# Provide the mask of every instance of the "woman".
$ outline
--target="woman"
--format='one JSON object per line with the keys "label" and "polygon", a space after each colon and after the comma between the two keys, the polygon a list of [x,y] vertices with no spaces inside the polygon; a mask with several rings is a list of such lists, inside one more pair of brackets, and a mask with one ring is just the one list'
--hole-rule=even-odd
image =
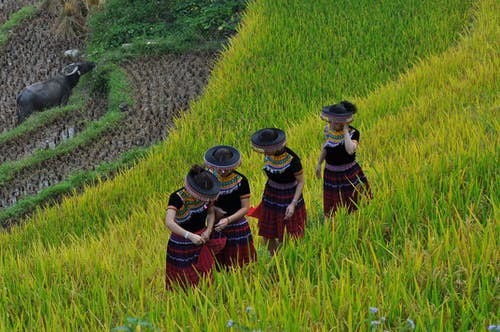
{"label": "woman", "polygon": [[235,170],[241,164],[241,156],[238,150],[230,146],[219,145],[213,147],[206,151],[204,158],[206,166],[213,171],[220,185],[220,193],[215,203],[216,215],[216,220],[215,231],[212,236],[216,238],[221,237],[226,237],[226,244],[223,250],[215,256],[221,267],[228,268],[234,265],[242,266],[256,260],[256,252],[254,247],[252,234],[248,223],[245,217],[249,209],[250,188],[247,178]]}
{"label": "woman", "polygon": [[364,193],[370,196],[370,188],[365,175],[356,160],[355,155],[359,140],[359,131],[355,128],[349,125],[353,120],[353,116],[357,111],[356,106],[348,101],[342,101],[341,103],[323,107],[321,117],[329,122],[325,128],[325,139],[316,168],[316,177],[321,178],[321,164],[326,161],[324,172],[323,199],[324,215],[327,217],[336,212],[339,207],[346,207],[349,212],[356,210],[359,197]]}
{"label": "woman", "polygon": [[269,254],[274,255],[279,245],[283,240],[285,230],[291,237],[302,237],[304,233],[304,225],[307,218],[305,205],[302,193],[304,182],[303,169],[299,157],[286,146],[286,137],[283,130],[276,128],[264,128],[254,133],[251,138],[253,149],[264,154],[264,170],[268,178],[259,208],[258,219],[259,234],[265,239]]}
{"label": "woman", "polygon": [[211,276],[214,259],[211,251],[217,252],[221,250],[225,243],[225,239],[210,239],[213,228],[215,216],[213,204],[219,193],[220,188],[216,178],[208,171],[197,165],[193,165],[185,179],[185,186],[170,195],[165,223],[171,234],[167,247],[166,268],[166,289],[170,288],[173,283],[178,283],[183,287],[190,285],[197,285],[201,276]]}

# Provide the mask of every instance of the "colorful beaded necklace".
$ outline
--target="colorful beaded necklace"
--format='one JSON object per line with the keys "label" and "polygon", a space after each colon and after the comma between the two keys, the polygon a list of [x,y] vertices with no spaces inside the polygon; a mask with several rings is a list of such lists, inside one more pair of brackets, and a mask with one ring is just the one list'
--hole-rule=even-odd
{"label": "colorful beaded necklace", "polygon": [[177,210],[175,219],[177,223],[182,223],[189,219],[193,213],[200,213],[204,211],[204,210],[208,208],[207,203],[199,200],[190,195],[185,188],[184,188],[177,192],[177,193],[183,202],[183,206]]}
{"label": "colorful beaded necklace", "polygon": [[242,180],[242,176],[239,174],[235,172],[233,172],[227,176],[223,177],[217,172],[214,173],[220,185],[220,195],[226,195],[230,194],[238,189]]}
{"label": "colorful beaded necklace", "polygon": [[[325,135],[325,140],[324,147],[335,147],[339,145],[344,144],[344,134],[343,130],[339,131],[334,130],[329,124],[327,124],[324,131]],[[352,138],[354,131],[352,128],[349,128],[349,133]]]}
{"label": "colorful beaded necklace", "polygon": [[284,172],[290,165],[292,161],[293,156],[285,150],[282,154],[278,155],[266,155],[264,159],[264,170],[276,174],[280,174]]}

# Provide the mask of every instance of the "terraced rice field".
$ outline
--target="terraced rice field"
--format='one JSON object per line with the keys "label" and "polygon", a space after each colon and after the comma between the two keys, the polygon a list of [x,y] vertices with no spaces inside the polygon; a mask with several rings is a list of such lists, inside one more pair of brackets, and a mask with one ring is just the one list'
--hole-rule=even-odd
{"label": "terraced rice field", "polygon": [[[92,170],[102,163],[115,160],[124,152],[134,147],[146,147],[156,143],[168,135],[168,130],[173,124],[173,119],[188,107],[189,103],[201,93],[207,81],[215,56],[209,52],[195,54],[167,54],[159,56],[138,58],[118,64],[126,73],[131,86],[134,103],[123,107],[124,119],[118,124],[95,139],[72,150],[29,167],[22,168],[9,179],[0,180],[0,210],[11,207],[24,198],[35,195],[45,188],[52,186],[68,178],[70,174],[82,170]],[[85,48],[83,40],[64,40],[57,37],[53,24],[55,16],[46,11],[42,11],[13,32],[7,43],[0,51],[1,80],[0,101],[0,133],[6,133],[15,127],[16,113],[16,96],[26,86],[49,78],[55,75],[67,64],[84,59],[85,54],[74,58],[65,57],[64,52],[69,49],[80,49],[84,54]],[[92,122],[101,118],[107,111],[107,102],[106,95],[84,91],[85,101],[80,108],[63,114],[38,129],[0,141],[0,164],[21,162],[41,150],[55,149],[62,143],[75,137],[87,128]],[[5,1],[0,19],[5,20],[9,13],[13,13],[21,7],[21,3],[30,5],[35,1]]]}
{"label": "terraced rice field", "polygon": [[[500,206],[498,166],[499,155],[500,47],[500,4],[499,0],[411,1],[402,0],[296,1],[251,0],[239,31],[213,67],[205,92],[170,128],[170,117],[182,111],[182,103],[170,109],[164,104],[195,92],[180,91],[180,80],[199,82],[204,73],[188,66],[193,73],[168,80],[174,68],[185,74],[180,56],[149,57],[109,66],[109,90],[101,105],[93,98],[81,98],[80,108],[56,119],[53,123],[78,114],[97,119],[82,124],[68,140],[69,130],[57,126],[45,151],[54,152],[85,135],[94,125],[112,114],[116,121],[105,130],[51,160],[83,155],[87,161],[120,141],[133,145],[141,138],[126,122],[153,112],[142,125],[170,135],[130,170],[53,206],[36,212],[21,225],[0,232],[0,331],[101,331],[105,330],[218,331],[230,330],[289,331],[496,331],[500,325],[500,250]],[[259,259],[247,267],[214,272],[214,280],[188,290],[165,291],[165,250],[170,232],[163,225],[170,192],[180,186],[188,166],[200,160],[208,147],[219,143],[235,145],[242,153],[241,172],[247,176],[252,190],[251,205],[259,204],[266,180],[261,168],[262,156],[254,152],[248,139],[255,130],[270,125],[285,129],[290,147],[301,157],[306,183],[304,194],[309,214],[304,239],[286,239],[275,256],[269,256],[261,238],[255,242]],[[357,156],[372,186],[374,198],[362,204],[355,214],[342,211],[325,220],[322,209],[323,182],[314,176],[324,125],[319,116],[321,106],[344,99],[353,100],[359,108],[354,124],[363,133]],[[0,165],[0,179],[6,179],[5,166],[40,154],[28,151],[21,157],[14,155]],[[43,134],[43,130],[23,125],[9,131],[13,142],[20,140],[20,128]],[[130,82],[126,94],[119,93],[127,76]],[[258,223],[252,219],[250,224],[257,240]],[[100,115],[87,110],[89,103],[99,108]],[[195,56],[211,65],[209,54]],[[30,172],[20,167],[13,179]],[[60,108],[43,113],[58,117]],[[49,116],[37,123],[49,125]],[[45,168],[55,167],[44,160]]]}

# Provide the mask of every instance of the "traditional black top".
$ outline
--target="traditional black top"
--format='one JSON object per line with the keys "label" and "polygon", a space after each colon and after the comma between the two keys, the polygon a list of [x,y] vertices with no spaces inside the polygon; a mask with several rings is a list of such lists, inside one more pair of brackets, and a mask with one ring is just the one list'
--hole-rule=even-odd
{"label": "traditional black top", "polygon": [[172,208],[176,210],[175,221],[184,229],[191,232],[196,232],[206,227],[206,221],[209,206],[208,203],[198,200],[189,194],[185,188],[183,187],[170,195],[168,206],[168,208]]}
{"label": "traditional black top", "polygon": [[266,155],[264,159],[264,170],[268,178],[273,181],[279,183],[291,183],[296,181],[295,175],[300,175],[303,171],[300,159],[292,150],[285,146],[284,152],[279,155]]}
{"label": "traditional black top", "polygon": [[[342,165],[350,163],[355,161],[355,154],[349,155],[345,149],[344,134],[343,130],[341,131],[334,131],[328,124],[325,128],[325,141],[324,146],[326,150],[326,157],[325,159],[328,164],[335,165]],[[359,141],[359,131],[353,127],[349,126],[349,133],[352,140]]]}
{"label": "traditional black top", "polygon": [[230,175],[226,177],[222,177],[216,172],[215,174],[220,184],[221,188],[218,199],[215,203],[215,206],[218,207],[227,212],[225,216],[229,216],[237,212],[241,207],[241,198],[246,198],[250,197],[250,189],[248,181],[246,177],[237,171],[233,171]]}

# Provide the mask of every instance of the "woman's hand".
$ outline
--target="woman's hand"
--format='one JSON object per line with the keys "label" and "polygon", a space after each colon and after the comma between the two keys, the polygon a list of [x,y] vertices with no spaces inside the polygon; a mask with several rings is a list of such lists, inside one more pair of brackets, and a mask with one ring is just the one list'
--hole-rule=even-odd
{"label": "woman's hand", "polygon": [[206,241],[203,236],[203,235],[206,232],[202,233],[202,235],[201,237],[200,235],[193,233],[189,233],[188,238],[191,242],[195,244],[200,245],[204,244]]}
{"label": "woman's hand", "polygon": [[316,167],[315,172],[317,178],[320,179],[321,177],[321,170],[322,164],[325,160],[326,156],[326,149],[323,145]]}
{"label": "woman's hand", "polygon": [[287,206],[285,213],[284,220],[288,220],[294,213],[296,205],[296,202],[294,201],[293,200],[291,204]]}
{"label": "woman's hand", "polygon": [[227,217],[226,218],[222,218],[215,226],[215,230],[219,232],[223,230],[229,223],[229,221]]}
{"label": "woman's hand", "polygon": [[203,240],[203,244],[204,243],[209,240],[211,234],[211,230],[210,230],[207,228],[204,232],[200,233],[202,234],[200,235]]}
{"label": "woman's hand", "polygon": [[319,179],[321,179],[321,164],[318,163],[316,166],[315,171],[316,177]]}
{"label": "woman's hand", "polygon": [[220,220],[228,213],[222,209],[218,207],[214,206],[215,216],[215,221]]}
{"label": "woman's hand", "polygon": [[354,154],[356,150],[357,146],[357,142],[352,140],[350,135],[349,128],[349,124],[347,123],[345,123],[343,128],[344,132],[344,145],[346,152],[350,155]]}

